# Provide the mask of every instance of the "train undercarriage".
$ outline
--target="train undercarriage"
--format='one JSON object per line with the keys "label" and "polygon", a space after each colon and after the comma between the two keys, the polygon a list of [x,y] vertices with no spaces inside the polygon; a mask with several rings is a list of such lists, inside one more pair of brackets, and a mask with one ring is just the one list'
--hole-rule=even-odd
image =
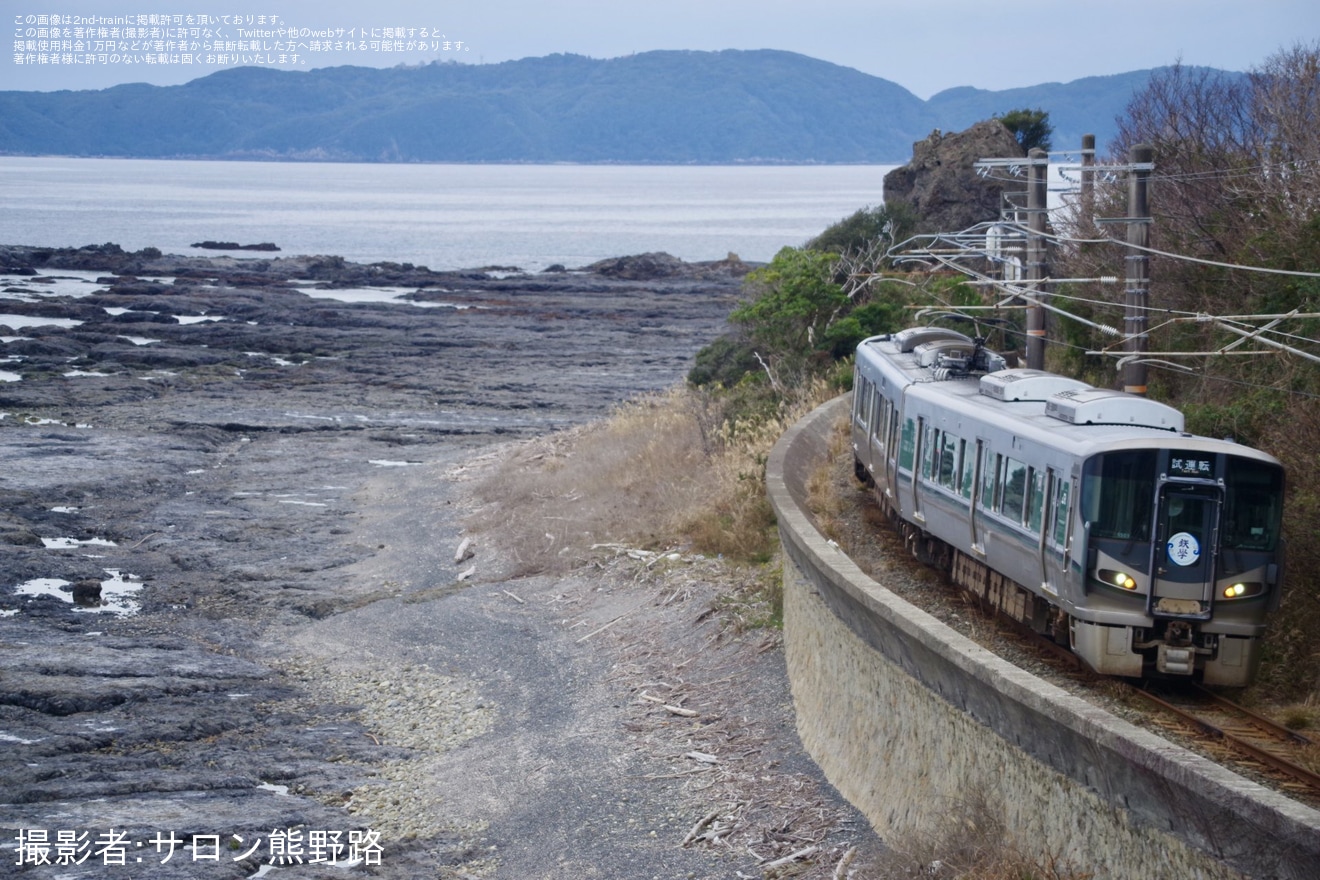
{"label": "train undercarriage", "polygon": [[985,609],[1023,625],[1067,648],[1091,669],[1099,674],[1133,678],[1194,678],[1209,686],[1242,687],[1250,682],[1258,662],[1259,639],[1199,632],[1188,620],[1162,620],[1149,627],[1135,627],[1083,621],[969,555],[900,518],[882,493],[873,494],[914,558],[944,573],[955,585]]}

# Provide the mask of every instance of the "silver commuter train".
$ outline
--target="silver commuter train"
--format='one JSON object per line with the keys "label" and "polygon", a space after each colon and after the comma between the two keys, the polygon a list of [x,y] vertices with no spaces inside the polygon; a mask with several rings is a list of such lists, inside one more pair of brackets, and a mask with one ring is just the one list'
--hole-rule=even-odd
{"label": "silver commuter train", "polygon": [[1121,676],[1195,677],[1209,685],[1244,687],[1255,675],[1267,616],[1278,607],[1282,577],[1283,469],[1276,459],[1244,445],[1185,434],[1182,413],[1164,404],[1038,370],[1006,369],[1004,359],[962,333],[938,327],[920,327],[864,340],[856,351],[851,429],[855,465],[918,558],[947,569],[955,582],[1009,615],[1064,642],[1096,672]]}

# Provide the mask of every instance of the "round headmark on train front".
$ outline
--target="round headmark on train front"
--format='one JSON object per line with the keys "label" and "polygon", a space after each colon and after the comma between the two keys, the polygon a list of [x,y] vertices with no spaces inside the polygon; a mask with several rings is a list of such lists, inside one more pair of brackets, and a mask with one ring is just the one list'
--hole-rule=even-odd
{"label": "round headmark on train front", "polygon": [[1170,560],[1180,566],[1187,566],[1195,564],[1198,560],[1201,552],[1197,538],[1189,532],[1179,532],[1171,537],[1167,543],[1167,549]]}

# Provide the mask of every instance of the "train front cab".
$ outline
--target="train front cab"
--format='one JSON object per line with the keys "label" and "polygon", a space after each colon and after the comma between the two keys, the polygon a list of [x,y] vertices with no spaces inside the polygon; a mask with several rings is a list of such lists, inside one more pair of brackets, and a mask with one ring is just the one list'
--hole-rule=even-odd
{"label": "train front cab", "polygon": [[1079,523],[1085,548],[1084,596],[1071,610],[1071,648],[1099,673],[1129,676],[1160,674],[1175,677],[1198,675],[1207,685],[1244,686],[1254,678],[1266,616],[1278,606],[1282,564],[1281,517],[1284,474],[1276,462],[1199,448],[1181,449],[1145,448],[1103,452],[1084,462]]}

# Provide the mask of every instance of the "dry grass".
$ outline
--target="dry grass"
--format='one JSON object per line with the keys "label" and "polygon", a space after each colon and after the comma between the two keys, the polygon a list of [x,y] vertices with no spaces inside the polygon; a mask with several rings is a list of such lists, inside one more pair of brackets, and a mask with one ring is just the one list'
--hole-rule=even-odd
{"label": "dry grass", "polygon": [[1320,707],[1305,703],[1297,703],[1281,707],[1279,711],[1280,722],[1289,729],[1298,731],[1313,730],[1320,727]]}
{"label": "dry grass", "polygon": [[852,460],[850,449],[850,422],[842,418],[832,427],[826,455],[808,476],[806,483],[807,497],[805,501],[819,531],[828,538],[837,542],[843,541],[846,503],[840,493],[836,471],[840,462]]}
{"label": "dry grass", "polygon": [[515,574],[565,570],[589,564],[623,546],[654,550],[679,549],[756,564],[770,560],[774,546],[773,515],[764,493],[764,465],[771,447],[789,424],[832,393],[821,384],[802,395],[796,404],[781,406],[775,416],[753,420],[727,420],[717,399],[685,387],[629,401],[604,419],[519,446],[475,491],[484,506],[470,524],[480,532],[499,527],[504,552],[513,556]]}
{"label": "dry grass", "polygon": [[891,842],[891,848],[876,880],[898,880],[902,878],[932,878],[936,880],[1089,880],[1095,875],[1077,868],[1066,860],[1050,854],[1042,856],[1034,854],[1007,834],[994,800],[975,791],[949,804],[937,826],[927,833],[909,835],[906,839]]}

